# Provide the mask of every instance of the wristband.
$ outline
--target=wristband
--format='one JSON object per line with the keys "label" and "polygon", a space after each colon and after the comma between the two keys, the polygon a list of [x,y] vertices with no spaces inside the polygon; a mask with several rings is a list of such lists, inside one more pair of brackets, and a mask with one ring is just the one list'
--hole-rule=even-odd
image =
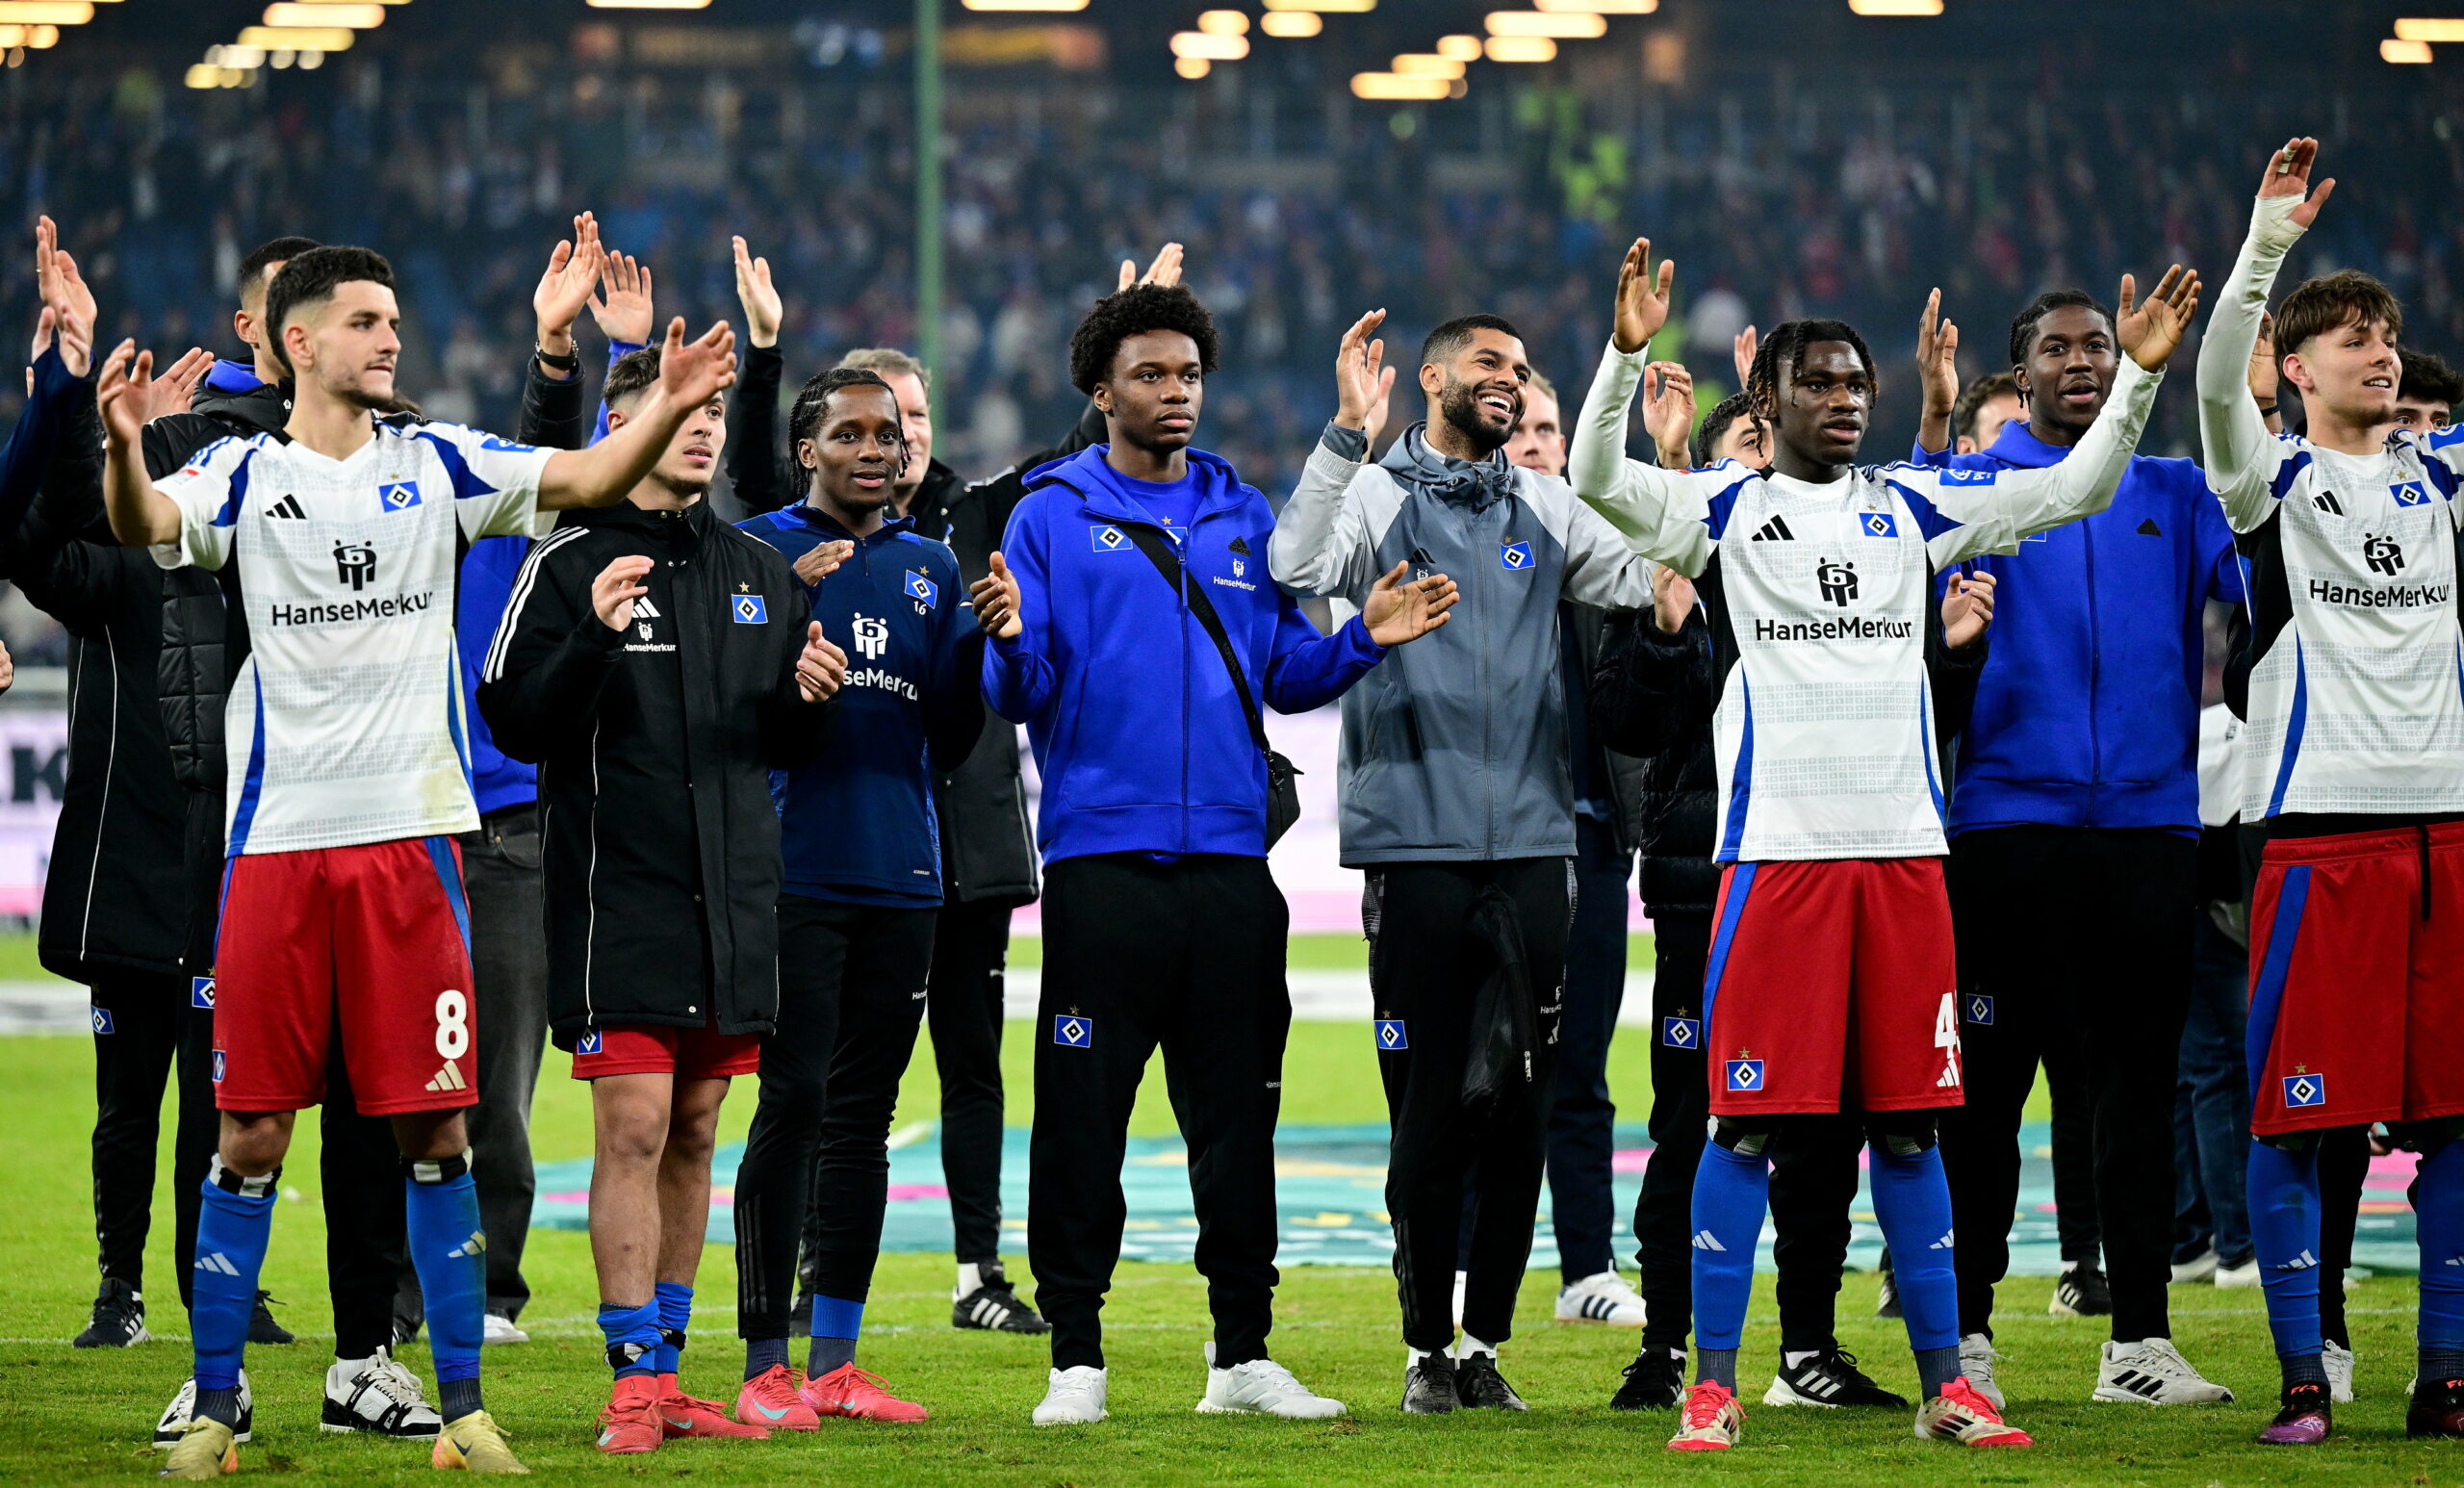
{"label": "wristband", "polygon": [[534,342],[534,358],[542,365],[551,369],[570,373],[578,372],[582,365],[578,347],[575,352],[562,355],[548,353],[543,346]]}

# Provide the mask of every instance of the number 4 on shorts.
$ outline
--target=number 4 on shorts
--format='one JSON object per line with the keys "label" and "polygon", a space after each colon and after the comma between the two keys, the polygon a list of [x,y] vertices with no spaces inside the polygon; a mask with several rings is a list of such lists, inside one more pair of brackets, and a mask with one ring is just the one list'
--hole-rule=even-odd
{"label": "number 4 on shorts", "polygon": [[1939,1003],[1935,1029],[1934,1043],[1936,1047],[1944,1050],[1944,1070],[1936,1083],[1938,1089],[1960,1089],[1962,1082],[1960,1052],[1961,1041],[1956,993],[1944,992]]}

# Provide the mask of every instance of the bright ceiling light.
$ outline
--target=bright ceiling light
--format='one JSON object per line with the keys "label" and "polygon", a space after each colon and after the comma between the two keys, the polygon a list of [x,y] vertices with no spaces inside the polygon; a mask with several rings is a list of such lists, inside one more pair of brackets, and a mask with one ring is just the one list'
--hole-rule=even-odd
{"label": "bright ceiling light", "polygon": [[355,33],[346,27],[290,27],[253,26],[242,29],[238,38],[240,46],[268,51],[279,50],[333,52],[346,50],[354,43]]}
{"label": "bright ceiling light", "polygon": [[1398,55],[1393,59],[1392,69],[1397,74],[1452,79],[1462,77],[1465,71],[1465,63],[1434,53]]}
{"label": "bright ceiling light", "polygon": [[60,37],[59,28],[53,25],[13,24],[0,25],[0,48],[23,47],[33,50],[46,49],[56,45]]}
{"label": "bright ceiling light", "polygon": [[1237,36],[1245,35],[1249,27],[1249,19],[1244,12],[1231,10],[1211,10],[1201,13],[1196,20],[1196,29],[1207,34]]}
{"label": "bright ceiling light", "polygon": [[2431,44],[2425,40],[2389,38],[2380,42],[2379,53],[2383,61],[2393,64],[2429,64],[2432,60]]}
{"label": "bright ceiling light", "polygon": [[1357,97],[1373,100],[1434,100],[1448,98],[1454,85],[1450,80],[1441,77],[1413,76],[1391,72],[1360,72],[1351,77],[1351,90]]}
{"label": "bright ceiling light", "polygon": [[1219,35],[1192,31],[1174,33],[1169,47],[1176,57],[1213,62],[1241,60],[1247,55],[1250,46],[1245,38],[1235,35]]}
{"label": "bright ceiling light", "polygon": [[94,7],[90,0],[0,0],[0,21],[26,24],[74,25],[86,23],[92,18]]}
{"label": "bright ceiling light", "polygon": [[1552,62],[1557,54],[1556,41],[1545,37],[1491,37],[1485,44],[1485,54],[1490,61],[1504,64],[1538,64]]}
{"label": "bright ceiling light", "polygon": [[1377,0],[1264,0],[1265,9],[1270,12],[1291,12],[1362,13],[1374,10]]}
{"label": "bright ceiling light", "polygon": [[263,24],[276,27],[335,26],[362,29],[381,26],[385,15],[385,7],[380,3],[336,4],[309,4],[289,0],[278,0],[267,7],[263,16]]}
{"label": "bright ceiling light", "polygon": [[1482,54],[1482,43],[1480,38],[1465,35],[1452,35],[1439,38],[1432,48],[1436,55],[1459,62],[1478,61]]}
{"label": "bright ceiling light", "polygon": [[1182,57],[1176,58],[1174,65],[1176,73],[1184,79],[1194,80],[1204,78],[1211,70],[1212,64],[1204,58]]}
{"label": "bright ceiling light", "polygon": [[1605,35],[1607,21],[1596,13],[1549,13],[1534,12],[1495,12],[1485,16],[1485,26],[1491,37],[1513,37],[1565,38],[1595,38]]}
{"label": "bright ceiling light", "polygon": [[2464,42],[2464,18],[2409,17],[2397,19],[2394,24],[2394,37],[2406,41],[2430,42]]}
{"label": "bright ceiling light", "polygon": [[1542,12],[1565,13],[1643,14],[1656,13],[1659,0],[1530,0],[1535,9]]}
{"label": "bright ceiling light", "polygon": [[591,7],[608,9],[680,10],[698,10],[706,8],[711,0],[586,0]]}
{"label": "bright ceiling light", "polygon": [[980,12],[1075,12],[1085,10],[1089,0],[962,0],[965,9]]}
{"label": "bright ceiling light", "polygon": [[1270,12],[1261,18],[1260,27],[1264,34],[1271,38],[1313,38],[1322,34],[1324,22],[1319,13],[1301,12]]}
{"label": "bright ceiling light", "polygon": [[1942,14],[1944,9],[1942,0],[1849,0],[1850,9],[1855,14],[1874,16],[1930,16]]}

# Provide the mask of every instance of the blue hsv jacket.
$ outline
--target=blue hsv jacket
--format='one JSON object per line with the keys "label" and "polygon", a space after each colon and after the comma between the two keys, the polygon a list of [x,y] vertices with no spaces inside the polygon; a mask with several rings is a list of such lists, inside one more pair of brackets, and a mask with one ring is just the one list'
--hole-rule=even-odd
{"label": "blue hsv jacket", "polygon": [[[1219,654],[1189,608],[1122,528],[1162,526],[1114,475],[1100,445],[1030,473],[1027,492],[1009,523],[1002,552],[1021,588],[1023,629],[988,645],[983,669],[984,695],[1001,716],[1026,725],[1042,782],[1038,833],[1044,861],[1118,852],[1264,857],[1268,794],[1266,767]],[[1357,617],[1323,637],[1267,573],[1273,516],[1266,500],[1219,456],[1193,449],[1186,456],[1200,492],[1182,546],[1184,584],[1203,585],[1263,706],[1287,714],[1317,708],[1339,696],[1384,655]]]}
{"label": "blue hsv jacket", "polygon": [[833,735],[817,757],[800,768],[772,774],[772,796],[781,812],[784,892],[822,900],[909,908],[936,907],[942,901],[939,844],[931,776],[962,763],[983,732],[983,703],[978,683],[982,644],[955,556],[945,544],[918,535],[909,518],[894,519],[861,539],[811,505],[797,503],[739,525],[793,561],[822,542],[852,541],[855,552],[818,585],[805,585],[812,618],[848,657]]}
{"label": "blue hsv jacket", "polygon": [[[2199,826],[2196,762],[2204,652],[2202,614],[2206,600],[2242,603],[2245,591],[2231,532],[2200,468],[2191,459],[2134,457],[2109,510],[2022,542],[2018,554],[1980,557],[1966,568],[1995,575],[1998,594],[1990,646],[1970,722],[1960,739],[1946,829],[1951,833],[2022,824],[2086,828],[2162,829],[2194,836]],[[1985,452],[1958,456],[1916,449],[1914,460],[1940,468],[1994,471],[2051,467],[2071,451],[2038,439],[2024,423],[2014,421]]]}

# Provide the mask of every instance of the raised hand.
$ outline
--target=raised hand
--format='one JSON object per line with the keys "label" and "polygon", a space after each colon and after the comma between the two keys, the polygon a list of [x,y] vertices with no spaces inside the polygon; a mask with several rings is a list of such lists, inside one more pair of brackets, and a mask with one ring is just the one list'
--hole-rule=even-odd
{"label": "raised hand", "polygon": [[609,340],[646,346],[653,340],[655,325],[651,269],[634,259],[610,249],[603,251],[600,295],[588,302],[599,330]]}
{"label": "raised hand", "polygon": [[854,544],[844,539],[818,543],[793,561],[792,570],[798,578],[808,585],[817,585],[852,556]]}
{"label": "raised hand", "polygon": [[55,222],[45,215],[37,220],[37,257],[38,300],[60,311],[63,339],[74,339],[86,347],[90,363],[98,316],[97,302],[90,286],[84,281],[73,256],[58,247],[58,232]]}
{"label": "raised hand", "polygon": [[1642,349],[1667,321],[1674,274],[1674,261],[1662,260],[1655,277],[1650,261],[1650,240],[1639,237],[1630,246],[1621,266],[1615,302],[1613,341],[1618,350],[1630,355]]}
{"label": "raised hand", "polygon": [[1681,364],[1673,362],[1653,362],[1646,367],[1643,385],[1644,423],[1662,454],[1685,450],[1696,420],[1697,405],[1689,372]]}
{"label": "raised hand", "polygon": [[213,355],[202,348],[192,348],[168,369],[154,378],[141,406],[145,422],[190,411],[195,391],[214,365]]}
{"label": "raised hand", "polygon": [[1753,366],[1758,347],[1758,334],[1756,326],[1750,324],[1733,340],[1732,355],[1738,381],[1738,390],[1743,391],[1750,387]]}
{"label": "raised hand", "polygon": [[817,620],[808,623],[806,644],[799,655],[795,671],[799,692],[807,703],[819,703],[834,696],[843,683],[847,661],[844,652],[825,638],[822,627]]}
{"label": "raised hand", "polygon": [[557,243],[532,296],[540,348],[557,356],[571,355],[573,347],[572,327],[591,296],[602,270],[604,253],[594,216],[586,211],[574,218],[575,238]]}
{"label": "raised hand", "polygon": [[647,585],[641,582],[654,568],[654,560],[647,556],[633,555],[615,558],[594,579],[591,591],[592,607],[599,620],[610,629],[621,632],[632,623],[636,601],[647,595]]}
{"label": "raised hand", "polygon": [[757,348],[776,346],[783,317],[783,300],[773,282],[771,267],[766,259],[752,257],[745,240],[739,236],[732,239],[736,291],[746,316],[748,343]]}
{"label": "raised hand", "polygon": [[[91,368],[90,327],[83,337],[72,324],[65,323],[58,307],[46,304],[38,312],[38,324],[31,346],[30,361],[38,360],[56,345],[64,366],[72,376],[84,377]],[[34,370],[30,364],[26,372],[28,393],[30,397],[34,386]]]}
{"label": "raised hand", "polygon": [[1362,430],[1370,444],[1373,448],[1390,416],[1392,394],[1397,382],[1399,368],[1389,364],[1378,374],[1375,398],[1371,405]]}
{"label": "raised hand", "polygon": [[1656,567],[1653,574],[1654,624],[1663,633],[1674,634],[1680,631],[1697,604],[1697,591],[1691,579],[1673,568],[1663,564]]}
{"label": "raised hand", "polygon": [[1946,423],[1952,415],[1961,390],[1957,359],[1960,333],[1955,323],[1939,316],[1941,293],[1938,287],[1931,293],[1919,319],[1916,358],[1922,393],[1921,419],[1928,422],[1938,419]]}
{"label": "raised hand", "polygon": [[1983,636],[1989,628],[1993,617],[1996,579],[1991,574],[1981,573],[1971,576],[1953,576],[1947,587],[1940,611],[1946,645],[1953,650],[1964,649]]}
{"label": "raised hand", "polygon": [[144,408],[151,395],[153,358],[151,351],[137,351],[133,340],[123,340],[104,361],[97,383],[97,404],[108,441],[123,450],[133,449],[139,442],[145,420]]}
{"label": "raised hand", "polygon": [[2272,157],[2258,193],[2262,199],[2287,197],[2304,198],[2291,213],[2291,220],[2305,231],[2313,224],[2335,186],[2333,178],[2320,182],[2314,193],[2311,189],[2311,177],[2318,151],[2318,141],[2309,137],[2296,137]]}
{"label": "raised hand", "polygon": [[[1387,314],[1382,308],[1366,314],[1341,337],[1336,365],[1339,408],[1334,419],[1339,427],[1364,429],[1373,411],[1381,399],[1381,372],[1385,348],[1382,339],[1372,339]],[[1392,373],[1384,373],[1384,388],[1392,389]]]}
{"label": "raised hand", "polygon": [[661,358],[659,388],[672,406],[684,411],[702,406],[735,381],[734,332],[725,321],[715,323],[706,333],[689,343],[684,340],[685,321],[679,316],[669,323]]}
{"label": "raised hand", "polygon": [[2144,303],[2135,303],[2136,285],[2132,275],[2123,274],[2118,298],[2117,333],[2123,348],[2139,366],[2148,371],[2161,371],[2183,339],[2195,314],[2201,290],[2197,271],[2171,265]]}
{"label": "raised hand", "polygon": [[970,585],[970,602],[980,629],[988,635],[997,639],[1016,637],[1022,629],[1020,590],[1015,577],[1010,570],[1002,553],[996,551],[990,554],[990,573]]}
{"label": "raised hand", "polygon": [[1135,284],[1151,284],[1166,288],[1176,287],[1181,281],[1183,270],[1184,247],[1180,243],[1167,243],[1142,276],[1139,272],[1135,260],[1123,260],[1120,266],[1116,290],[1127,290]]}
{"label": "raised hand", "polygon": [[1450,617],[1448,613],[1459,597],[1456,584],[1442,573],[1407,583],[1400,581],[1409,565],[1400,561],[1375,582],[1361,611],[1361,619],[1371,637],[1379,647],[1392,647],[1407,643],[1443,626]]}

